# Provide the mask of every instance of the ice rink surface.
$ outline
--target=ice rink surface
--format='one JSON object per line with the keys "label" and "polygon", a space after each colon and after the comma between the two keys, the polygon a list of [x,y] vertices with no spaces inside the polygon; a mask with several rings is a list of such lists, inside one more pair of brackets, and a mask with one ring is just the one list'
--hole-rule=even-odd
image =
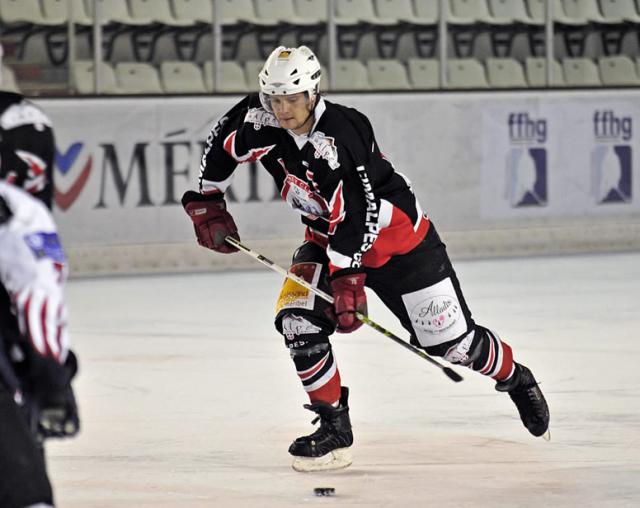
{"label": "ice rink surface", "polygon": [[[513,347],[516,360],[530,367],[540,382],[551,409],[551,443],[528,435],[507,395],[495,392],[492,380],[458,367],[465,380],[456,385],[431,365],[366,326],[353,334],[332,337],[344,384],[351,388],[350,407],[355,436],[353,466],[338,472],[305,474],[293,472],[287,449],[294,437],[311,432],[313,414],[301,408],[307,400],[280,336],[272,328],[274,306],[282,277],[257,265],[255,270],[205,274],[71,280],[68,286],[72,339],[82,365],[76,385],[84,429],[78,439],[48,443],[49,468],[59,508],[332,507],[541,508],[640,507],[640,253],[508,259],[456,262],[456,268],[475,320],[495,330]],[[370,297],[369,316],[404,337],[408,336],[378,300]],[[313,487],[335,487],[336,497],[315,498]]]}

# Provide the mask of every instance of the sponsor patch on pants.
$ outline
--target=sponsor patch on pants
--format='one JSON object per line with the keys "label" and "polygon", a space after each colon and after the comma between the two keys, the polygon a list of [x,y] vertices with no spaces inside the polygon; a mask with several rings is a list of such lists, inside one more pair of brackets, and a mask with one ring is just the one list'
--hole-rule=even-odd
{"label": "sponsor patch on pants", "polygon": [[410,293],[402,295],[402,299],[405,305],[417,338],[420,344],[425,347],[434,346],[457,338],[466,333],[467,325],[459,302],[452,281],[448,278],[429,287]]}
{"label": "sponsor patch on pants", "polygon": [[[300,285],[291,279],[287,278],[284,283],[279,296],[276,306],[276,314],[285,309],[302,309],[313,310],[315,301],[315,294]],[[293,265],[289,271],[300,277],[312,285],[317,286],[321,271],[321,265],[318,263],[307,262]]]}

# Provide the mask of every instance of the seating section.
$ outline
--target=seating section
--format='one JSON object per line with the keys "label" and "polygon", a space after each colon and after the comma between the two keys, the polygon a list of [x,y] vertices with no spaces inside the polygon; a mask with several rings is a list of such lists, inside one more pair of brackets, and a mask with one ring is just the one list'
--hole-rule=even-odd
{"label": "seating section", "polygon": [[[326,72],[329,66],[328,7],[333,6],[336,23],[337,55],[333,79],[324,71],[322,85],[326,89],[331,82],[335,91],[381,90],[392,91],[455,89],[504,89],[560,87],[640,86],[640,0],[407,0],[197,0],[0,0],[0,40],[5,48],[5,63],[15,70],[13,86],[25,87],[28,93],[38,78],[45,87],[52,75],[66,89],[68,80],[76,84],[70,93],[93,94],[93,19],[96,2],[101,18],[104,64],[101,68],[102,92],[118,94],[164,93],[175,94],[204,93],[244,93],[257,90],[257,75],[268,53],[277,45],[309,45],[318,55]],[[551,9],[554,45],[551,84],[547,83],[545,30],[548,5]],[[214,37],[212,19],[221,19],[222,57],[216,80],[213,67]],[[442,70],[439,61],[441,15],[446,15],[448,61]],[[68,43],[70,19],[75,33],[74,45]]]}
{"label": "seating section", "polygon": [[14,71],[10,68],[4,65],[0,65],[0,90],[21,93],[20,89],[17,82]]}
{"label": "seating section", "polygon": [[[170,93],[175,94],[204,94],[214,91],[214,69],[211,60],[201,66],[192,62],[166,61],[155,67],[145,63],[133,62],[116,64],[115,68],[105,62],[102,67],[102,92],[112,94]],[[365,63],[355,59],[337,60],[334,91],[345,92],[368,90],[401,91],[438,90],[441,86],[440,62],[436,59],[411,58],[405,63],[398,60],[372,59]],[[524,64],[512,58],[490,58],[484,63],[476,59],[453,59],[448,62],[446,76],[450,89],[490,89],[547,88],[546,59],[539,57],[528,57]],[[569,58],[553,62],[552,87],[640,86],[640,58],[635,61],[625,56],[612,56],[593,61],[587,58]],[[258,75],[263,65],[263,60],[249,60],[242,65],[229,61],[221,61],[221,79],[217,91],[223,93],[246,93],[258,90]],[[73,73],[76,89],[79,94],[94,94],[93,61],[79,61],[74,64]],[[322,90],[328,90],[330,81],[327,67],[323,66]],[[5,87],[17,87],[14,77]]]}

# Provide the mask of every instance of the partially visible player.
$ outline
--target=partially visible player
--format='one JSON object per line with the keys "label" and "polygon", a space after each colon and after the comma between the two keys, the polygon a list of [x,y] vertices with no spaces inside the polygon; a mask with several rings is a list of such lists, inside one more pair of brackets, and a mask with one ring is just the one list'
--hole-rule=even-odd
{"label": "partially visible player", "polygon": [[[67,265],[52,216],[43,204],[19,188],[5,182],[0,182],[0,508],[53,507],[52,489],[46,470],[43,442],[46,438],[74,436],[79,430],[79,418],[71,382],[77,371],[77,360],[69,346],[64,288],[67,272]],[[4,151],[0,150],[3,167],[6,160]]]}
{"label": "partially visible player", "polygon": [[[0,180],[4,180],[22,188],[39,199],[51,210],[53,195],[53,168],[55,156],[55,143],[51,121],[43,111],[32,102],[17,93],[6,91],[0,91],[0,142],[4,146],[3,154],[4,160],[0,167]],[[0,65],[2,52],[0,44]]]}
{"label": "partially visible player", "polygon": [[[334,296],[333,307],[290,280],[285,281],[277,307],[275,324],[284,339],[302,384],[311,402],[304,407],[318,414],[321,427],[313,433],[296,439],[289,448],[296,470],[309,471],[347,467],[351,462],[349,449],[353,441],[348,402],[348,390],[343,384],[329,337],[335,331],[349,334],[361,325],[355,313],[367,314],[365,286],[371,288],[411,334],[411,342],[430,354],[471,369],[496,381],[496,390],[510,394],[528,431],[538,437],[548,432],[549,410],[531,370],[514,361],[511,347],[492,330],[476,323],[466,302],[459,281],[434,224],[424,212],[408,181],[382,153],[368,118],[355,109],[324,100],[319,91],[321,67],[312,51],[304,46],[297,48],[278,47],[269,57],[259,75],[260,93],[249,94],[219,120],[207,139],[201,165],[199,192],[187,191],[182,202],[192,221],[199,245],[227,254],[238,250],[225,242],[226,235],[239,239],[237,228],[223,198],[238,163],[258,160],[273,177],[283,199],[300,214],[306,227],[305,242],[294,254],[290,271]],[[422,388],[416,388],[415,398],[427,397]]]}

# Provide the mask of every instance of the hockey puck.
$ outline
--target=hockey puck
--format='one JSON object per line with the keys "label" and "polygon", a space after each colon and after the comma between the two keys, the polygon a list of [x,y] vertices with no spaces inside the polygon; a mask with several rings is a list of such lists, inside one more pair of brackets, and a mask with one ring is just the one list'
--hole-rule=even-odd
{"label": "hockey puck", "polygon": [[315,495],[320,497],[325,496],[333,496],[335,493],[335,488],[329,487],[324,487],[320,488],[314,488],[314,493]]}

